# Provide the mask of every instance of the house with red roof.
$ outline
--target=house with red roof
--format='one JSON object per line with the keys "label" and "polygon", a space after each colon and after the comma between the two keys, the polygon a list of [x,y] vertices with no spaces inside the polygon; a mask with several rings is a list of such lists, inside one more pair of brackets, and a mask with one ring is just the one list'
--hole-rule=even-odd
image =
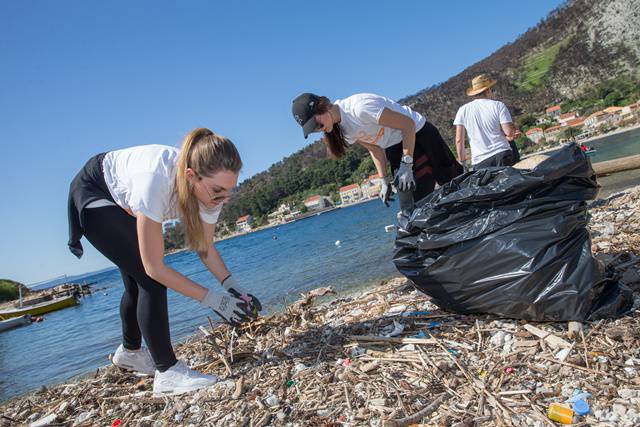
{"label": "house with red roof", "polygon": [[236,221],[236,230],[240,232],[247,232],[251,230],[251,225],[254,221],[254,219],[252,215],[247,215],[239,217]]}
{"label": "house with red roof", "polygon": [[555,141],[559,139],[559,136],[563,128],[559,125],[555,126],[554,126],[547,128],[544,132],[546,141]]}
{"label": "house with red roof", "polygon": [[356,202],[362,199],[362,190],[358,184],[353,184],[344,186],[339,189],[339,192],[342,204],[348,204]]}
{"label": "house with red roof", "polygon": [[526,131],[526,136],[535,143],[538,143],[543,137],[544,139],[544,132],[542,128],[536,127],[535,128],[531,128]]}
{"label": "house with red roof", "polygon": [[610,115],[604,111],[597,111],[592,114],[585,119],[585,125],[589,127],[594,128],[599,126],[610,121]]}
{"label": "house with red roof", "polygon": [[579,115],[575,112],[567,112],[569,113],[560,114],[558,117],[558,121],[562,126],[566,126],[568,121],[575,120],[578,116]]}
{"label": "house with red roof", "polygon": [[310,210],[314,210],[327,208],[327,207],[331,206],[331,202],[327,197],[319,195],[311,196],[304,201],[304,205]]}
{"label": "house with red roof", "polygon": [[570,120],[566,122],[566,125],[573,128],[578,128],[584,126],[585,122],[585,119],[583,118],[575,118],[577,119]]}
{"label": "house with red roof", "polygon": [[361,190],[364,198],[370,198],[378,196],[381,190],[382,180],[378,174],[371,175],[360,184]]}
{"label": "house with red roof", "polygon": [[554,118],[554,119],[559,117],[561,113],[561,109],[560,105],[555,105],[546,109],[546,113],[549,117]]}

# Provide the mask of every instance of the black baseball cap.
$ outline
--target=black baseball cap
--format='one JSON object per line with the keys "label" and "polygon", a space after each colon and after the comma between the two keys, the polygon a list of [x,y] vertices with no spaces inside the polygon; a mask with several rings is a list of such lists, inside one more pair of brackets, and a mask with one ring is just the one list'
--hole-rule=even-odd
{"label": "black baseball cap", "polygon": [[305,138],[319,127],[314,117],[314,111],[320,99],[320,97],[311,93],[303,93],[293,100],[292,111],[294,118],[303,129],[303,133]]}

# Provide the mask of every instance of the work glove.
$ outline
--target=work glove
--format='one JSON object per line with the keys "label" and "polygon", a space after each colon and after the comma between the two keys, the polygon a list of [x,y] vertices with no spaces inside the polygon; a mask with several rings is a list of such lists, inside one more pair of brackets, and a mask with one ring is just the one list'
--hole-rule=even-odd
{"label": "work glove", "polygon": [[468,161],[465,160],[462,164],[463,168],[463,173],[466,173],[470,171],[470,169]]}
{"label": "work glove", "polygon": [[395,184],[399,191],[414,191],[416,187],[413,170],[413,164],[401,162],[399,168],[396,173],[395,178]]}
{"label": "work glove", "polygon": [[258,298],[253,295],[249,293],[239,286],[235,278],[231,275],[230,275],[225,279],[221,283],[225,290],[231,294],[235,297],[240,299],[248,303],[249,309],[250,314],[254,319],[258,317],[258,313],[262,310],[262,305]]}
{"label": "work glove", "polygon": [[393,202],[394,200],[392,197],[393,193],[393,189],[390,180],[390,178],[385,176],[382,181],[379,196],[382,202],[388,207],[390,206],[390,202]]}
{"label": "work glove", "polygon": [[245,301],[230,295],[214,292],[208,289],[208,292],[200,302],[203,306],[209,307],[225,321],[233,326],[239,326],[241,323],[249,320],[250,312],[249,304]]}

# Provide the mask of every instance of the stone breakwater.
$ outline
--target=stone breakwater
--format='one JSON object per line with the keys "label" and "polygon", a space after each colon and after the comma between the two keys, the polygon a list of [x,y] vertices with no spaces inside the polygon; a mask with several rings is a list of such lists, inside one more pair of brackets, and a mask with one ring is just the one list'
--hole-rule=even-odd
{"label": "stone breakwater", "polygon": [[444,312],[401,279],[393,279],[358,295],[328,298],[319,296],[332,291],[326,288],[313,291],[279,313],[259,319],[236,331],[225,325],[208,325],[186,343],[177,346],[177,355],[197,370],[218,375],[222,381],[209,389],[174,397],[153,397],[152,378],[138,376],[108,366],[83,379],[34,392],[0,405],[0,427],[27,424],[84,426],[103,425],[346,426],[398,426],[419,423],[436,426],[554,426],[545,414],[550,403],[563,403],[577,393],[589,393],[590,413],[578,420],[588,424],[632,426],[640,424],[640,315],[638,311],[640,283],[640,186],[593,203],[590,210],[594,253],[621,276],[621,280],[634,290],[636,303],[629,316],[570,327],[565,323],[536,324],[481,315],[461,315]]}

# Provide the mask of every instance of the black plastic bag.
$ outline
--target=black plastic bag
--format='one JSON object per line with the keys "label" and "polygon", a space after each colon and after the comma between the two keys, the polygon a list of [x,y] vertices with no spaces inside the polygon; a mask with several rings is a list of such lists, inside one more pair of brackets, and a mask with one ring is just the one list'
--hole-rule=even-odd
{"label": "black plastic bag", "polygon": [[461,175],[418,202],[406,226],[398,231],[394,261],[397,268],[441,308],[460,313],[491,313],[506,317],[542,321],[591,320],[608,317],[617,317],[631,309],[633,303],[631,290],[619,283],[612,273],[604,271],[603,264],[592,256],[590,236],[586,227],[588,216],[586,201],[595,198],[599,188],[589,161],[582,151],[574,143],[552,153],[532,170],[521,170],[510,167],[493,167]]}

